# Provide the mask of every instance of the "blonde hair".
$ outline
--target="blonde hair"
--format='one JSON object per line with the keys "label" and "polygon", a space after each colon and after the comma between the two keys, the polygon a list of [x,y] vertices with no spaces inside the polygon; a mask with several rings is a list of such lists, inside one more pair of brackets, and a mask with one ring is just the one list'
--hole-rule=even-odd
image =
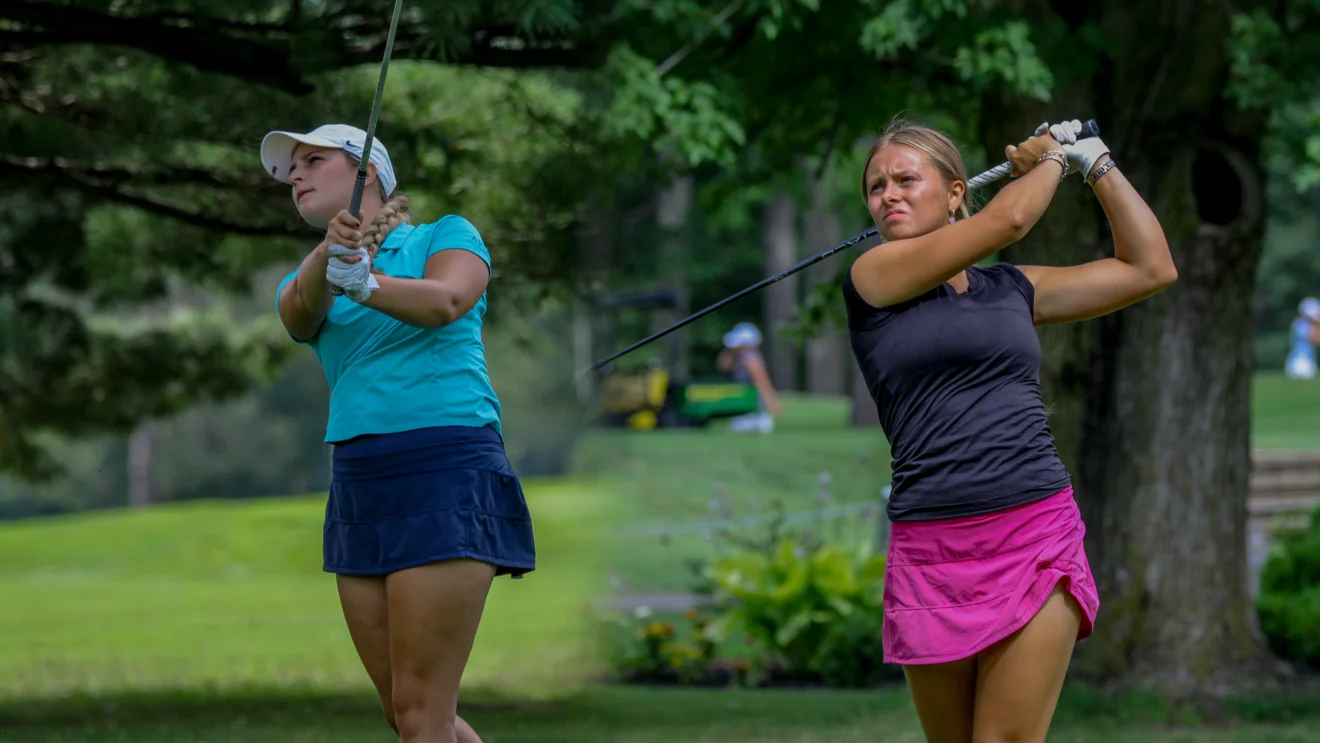
{"label": "blonde hair", "polygon": [[[904,145],[923,152],[931,164],[949,185],[957,181],[967,184],[967,169],[961,153],[950,137],[933,128],[905,121],[900,115],[895,117],[872,146],[863,166],[861,178],[863,200],[867,199],[866,182],[866,172],[872,159],[881,149],[892,144]],[[968,195],[965,193],[954,215],[958,219],[969,218]]]}
{"label": "blonde hair", "polygon": [[[409,212],[410,204],[410,197],[403,193],[396,191],[392,197],[385,193],[384,184],[378,180],[378,187],[383,204],[382,208],[373,221],[363,232],[363,238],[359,243],[359,247],[367,249],[373,264],[380,247],[394,228],[403,223],[412,224]],[[345,151],[345,155],[356,165],[360,165],[360,159]],[[381,273],[373,267],[372,272]]]}
{"label": "blonde hair", "polygon": [[405,223],[412,224],[409,212],[410,198],[405,194],[397,193],[386,202],[371,224],[363,233],[363,238],[359,243],[359,247],[366,248],[374,264],[374,260],[380,247],[384,242],[391,231],[401,224]]}

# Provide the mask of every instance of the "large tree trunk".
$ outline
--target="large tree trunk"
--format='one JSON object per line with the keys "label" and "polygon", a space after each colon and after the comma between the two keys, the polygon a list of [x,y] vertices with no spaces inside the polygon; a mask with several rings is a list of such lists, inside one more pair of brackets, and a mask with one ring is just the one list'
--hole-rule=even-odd
{"label": "large tree trunk", "polygon": [[[617,216],[613,202],[598,192],[588,200],[579,236],[578,264],[581,278],[593,294],[601,291],[615,264],[616,220]],[[582,298],[576,298],[573,304],[573,338],[575,368],[583,369],[595,361],[597,348],[593,342],[604,330],[599,313],[594,311],[589,302]],[[594,396],[594,375],[586,374],[577,379],[575,393],[580,404],[588,405]]]}
{"label": "large tree trunk", "polygon": [[128,480],[128,503],[131,508],[138,509],[146,508],[152,502],[152,473],[153,425],[149,422],[144,422],[128,438],[127,472]]}
{"label": "large tree trunk", "polygon": [[[770,285],[763,290],[763,305],[762,350],[770,377],[776,389],[782,391],[798,389],[798,359],[799,345],[796,341],[778,336],[779,330],[792,322],[797,310],[799,274],[794,274]],[[797,234],[798,210],[792,194],[785,187],[776,190],[764,207],[763,240],[766,275],[773,275],[790,267],[799,260]]]}
{"label": "large tree trunk", "polygon": [[[1235,114],[1225,100],[1227,18],[1222,11],[1190,10],[1170,1],[1118,8],[1088,6],[1112,39],[1143,39],[1090,79],[1060,79],[1060,95],[1048,109],[1002,98],[987,100],[986,110],[1002,113],[985,131],[984,145],[996,161],[1006,144],[1024,140],[1042,120],[1096,116],[1121,171],[1152,206],[1163,225],[1180,272],[1179,282],[1162,294],[1095,321],[1040,330],[1045,352],[1041,380],[1058,446],[1072,474],[1088,529],[1087,548],[1102,597],[1095,638],[1078,646],[1083,675],[1113,683],[1156,687],[1175,697],[1197,697],[1258,682],[1276,668],[1261,644],[1248,594],[1246,532],[1250,460],[1251,295],[1263,236],[1263,187],[1260,142],[1266,132],[1264,117]],[[1028,238],[1004,257],[1016,263],[1075,264],[1113,251],[1104,211],[1075,174],[1062,185],[1048,213]]]}
{"label": "large tree trunk", "polygon": [[[806,344],[806,391],[817,394],[830,395],[843,395],[846,388],[846,372],[845,359],[848,354],[846,332],[828,327],[819,336],[809,339]],[[806,253],[817,253],[843,241],[839,215],[834,212],[820,179],[814,177],[814,172],[808,171],[811,204],[804,226]],[[836,288],[839,268],[837,260],[819,263],[803,271],[811,287],[824,283]]]}
{"label": "large tree trunk", "polygon": [[[687,275],[687,247],[689,239],[688,217],[694,194],[694,177],[689,174],[675,175],[674,181],[657,193],[657,222],[662,233],[661,250],[667,283],[676,296],[675,307],[667,318],[664,313],[654,313],[653,333],[689,315],[689,289]],[[668,356],[665,360],[673,379],[686,379],[689,375],[689,355],[682,330],[671,333],[665,340]]]}

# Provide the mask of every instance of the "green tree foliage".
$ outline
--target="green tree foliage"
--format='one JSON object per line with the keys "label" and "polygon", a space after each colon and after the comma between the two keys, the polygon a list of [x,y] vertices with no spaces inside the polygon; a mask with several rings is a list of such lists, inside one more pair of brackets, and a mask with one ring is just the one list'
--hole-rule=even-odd
{"label": "green tree foliage", "polygon": [[[11,321],[0,366],[0,466],[33,477],[58,471],[32,435],[41,429],[66,434],[128,431],[138,420],[171,414],[195,402],[225,399],[261,379],[292,351],[275,327],[163,316],[182,300],[245,293],[258,272],[274,264],[291,265],[317,236],[295,217],[284,188],[258,171],[255,148],[268,128],[305,129],[332,120],[365,124],[392,4],[384,0],[202,3],[194,1],[16,0],[0,7],[0,124],[7,135],[0,163],[0,311]],[[1020,23],[1006,13],[972,16],[964,3],[830,3],[753,0],[726,3],[472,0],[411,0],[401,20],[379,128],[424,219],[460,210],[482,227],[500,267],[501,297],[535,299],[572,274],[577,210],[584,194],[604,184],[670,174],[675,169],[724,167],[726,189],[775,173],[810,148],[847,140],[872,127],[880,112],[914,100],[954,103],[948,92],[1002,78],[1029,94],[1041,94],[1049,76],[1033,59]],[[932,39],[932,19],[944,29],[934,50],[914,54],[914,42]],[[92,317],[117,317],[114,332],[93,328]]]}
{"label": "green tree foliage", "polygon": [[[263,323],[239,316],[220,297],[244,297],[267,267],[292,266],[320,236],[297,218],[286,188],[262,173],[256,149],[269,128],[306,130],[331,120],[366,125],[391,4],[383,2],[121,2],[21,0],[0,8],[0,127],[6,135],[0,158],[0,362],[0,469],[35,478],[58,473],[57,457],[38,443],[41,430],[68,435],[128,431],[140,420],[173,414],[194,403],[229,399],[268,377],[294,350],[266,310],[273,299],[260,296]],[[427,221],[457,210],[477,223],[493,249],[504,288],[497,299],[535,299],[570,267],[574,208],[590,173],[568,127],[581,96],[545,77],[471,66],[515,68],[594,64],[590,42],[562,48],[567,31],[583,32],[580,7],[570,2],[408,2],[396,48],[377,134],[392,148],[402,188],[414,195],[414,214]],[[446,67],[408,62],[409,58],[453,63]]]}

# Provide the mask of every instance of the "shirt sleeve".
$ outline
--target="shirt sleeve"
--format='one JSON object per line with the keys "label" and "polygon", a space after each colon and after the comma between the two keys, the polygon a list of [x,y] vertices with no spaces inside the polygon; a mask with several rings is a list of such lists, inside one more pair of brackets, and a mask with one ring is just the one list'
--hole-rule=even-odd
{"label": "shirt sleeve", "polygon": [[296,269],[285,276],[279,285],[275,293],[275,306],[277,313],[279,308],[279,299],[288,283],[293,280],[297,273]]}
{"label": "shirt sleeve", "polygon": [[1027,276],[1015,265],[1006,262],[996,264],[985,270],[987,274],[993,270],[1002,271],[1012,282],[1024,299],[1026,303],[1029,316],[1034,317],[1035,287]]}
{"label": "shirt sleeve", "polygon": [[492,265],[491,256],[478,230],[469,220],[457,215],[448,215],[437,223],[428,246],[426,257],[428,259],[438,252],[450,249],[462,249],[477,254],[486,264],[489,270]]}
{"label": "shirt sleeve", "polygon": [[[284,278],[279,285],[275,293],[275,306],[277,317],[279,312],[279,298],[287,284],[295,278],[297,274],[296,268]],[[297,343],[305,345],[311,341],[301,340],[287,333],[286,329],[286,333],[291,339]]]}

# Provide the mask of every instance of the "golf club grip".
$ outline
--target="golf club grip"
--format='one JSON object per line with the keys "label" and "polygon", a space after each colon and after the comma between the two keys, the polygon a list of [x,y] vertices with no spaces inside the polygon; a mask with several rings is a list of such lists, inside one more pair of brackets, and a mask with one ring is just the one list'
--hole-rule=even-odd
{"label": "golf club grip", "polygon": [[[360,217],[360,209],[364,191],[366,174],[363,170],[359,170],[352,195],[349,211],[354,217]],[[340,287],[330,284],[329,289],[331,296],[341,296],[345,293]]]}
{"label": "golf club grip", "polygon": [[365,187],[366,174],[365,169],[360,169],[357,174],[349,208],[349,212],[356,218],[360,217],[360,209]]}
{"label": "golf club grip", "polygon": [[[987,184],[1001,179],[1010,175],[1013,171],[1013,165],[1008,162],[1004,162],[969,179],[967,183],[970,190],[974,190]],[[1099,126],[1093,118],[1082,123],[1079,139],[1099,137]]]}

